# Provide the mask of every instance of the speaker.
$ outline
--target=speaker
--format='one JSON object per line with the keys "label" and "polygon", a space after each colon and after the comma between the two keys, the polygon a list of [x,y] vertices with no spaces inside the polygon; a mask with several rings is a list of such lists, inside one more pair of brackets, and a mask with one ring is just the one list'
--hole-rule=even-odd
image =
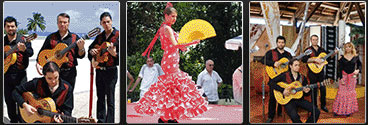
{"label": "speaker", "polygon": [[[338,27],[334,26],[323,26],[322,29],[322,36],[321,40],[322,48],[324,48],[326,50],[326,54],[330,53],[330,52],[334,51],[338,44]],[[326,78],[336,79],[337,73],[337,56],[332,57],[328,58],[328,63],[325,67],[324,70],[326,74],[325,77]]]}

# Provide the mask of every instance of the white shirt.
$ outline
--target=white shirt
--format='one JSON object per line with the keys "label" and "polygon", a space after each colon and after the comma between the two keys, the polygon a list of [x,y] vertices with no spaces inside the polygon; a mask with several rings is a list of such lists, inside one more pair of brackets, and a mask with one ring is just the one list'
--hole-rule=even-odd
{"label": "white shirt", "polygon": [[212,73],[212,75],[209,74],[205,68],[198,76],[197,83],[198,86],[201,86],[205,93],[208,99],[208,101],[217,101],[219,100],[218,93],[217,88],[218,90],[218,83],[221,83],[222,81],[221,77],[219,76],[217,72],[213,70]]}
{"label": "white shirt", "polygon": [[147,91],[148,91],[149,87],[154,83],[157,82],[159,76],[164,74],[163,70],[162,70],[161,66],[156,63],[152,67],[148,67],[148,65],[146,64],[143,65],[141,69],[138,77],[142,78],[141,84],[140,86],[140,90]]}

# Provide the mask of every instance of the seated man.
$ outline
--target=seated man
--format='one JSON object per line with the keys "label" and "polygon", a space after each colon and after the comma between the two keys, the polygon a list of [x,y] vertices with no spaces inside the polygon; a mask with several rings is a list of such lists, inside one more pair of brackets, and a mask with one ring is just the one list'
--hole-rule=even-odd
{"label": "seated man", "polygon": [[[60,70],[57,64],[53,62],[49,62],[44,65],[42,73],[46,76],[39,78],[35,78],[32,80],[28,82],[21,84],[15,88],[15,89],[12,94],[14,99],[23,108],[30,114],[32,114],[37,113],[37,109],[31,105],[25,102],[25,101],[21,95],[25,92],[32,92],[37,95],[41,98],[51,97],[55,103],[58,113],[63,114],[70,116],[73,109],[73,97],[72,88],[70,84],[64,80],[59,77],[59,74]],[[55,122],[59,123],[64,122],[62,118],[61,120],[60,114],[59,116],[55,116],[53,117]]]}
{"label": "seated man", "polygon": [[[292,59],[289,64],[290,70],[281,74],[270,81],[270,85],[276,89],[274,90],[276,90],[283,93],[283,96],[288,96],[292,94],[291,89],[290,87],[284,88],[280,87],[280,86],[276,84],[279,82],[284,82],[289,84],[295,81],[301,81],[302,85],[305,86],[307,85],[307,79],[303,75],[299,73],[300,65],[299,67],[300,62],[296,59]],[[311,114],[307,120],[306,123],[316,123],[318,120],[320,113],[319,109],[315,106],[313,109],[313,103],[306,101],[303,97],[299,99],[291,99],[285,106],[288,115],[291,119],[293,123],[301,123],[300,117],[297,113],[297,108],[300,107],[310,112],[312,112]],[[309,95],[310,88],[308,87],[304,87],[303,89],[304,95]],[[313,111],[314,108],[314,112],[311,111]],[[273,96],[275,95],[270,95]]]}

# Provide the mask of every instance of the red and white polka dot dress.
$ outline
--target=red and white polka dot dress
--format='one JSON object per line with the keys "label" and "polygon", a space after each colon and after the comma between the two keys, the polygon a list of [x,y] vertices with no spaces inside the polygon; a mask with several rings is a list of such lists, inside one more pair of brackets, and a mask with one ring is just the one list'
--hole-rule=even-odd
{"label": "red and white polka dot dress", "polygon": [[[342,71],[342,78],[339,82],[339,88],[337,94],[337,95],[333,104],[333,112],[337,114],[338,115],[349,115],[353,113],[358,111],[358,104],[356,96],[357,96],[355,89],[357,81],[357,79],[353,77],[354,75],[353,73],[349,74],[348,74],[344,71]],[[346,84],[341,84],[343,82]]]}
{"label": "red and white polka dot dress", "polygon": [[[158,77],[158,81],[151,86],[148,91],[144,95],[144,97],[139,100],[134,108],[137,113],[151,115],[156,115],[160,116],[163,120],[176,119],[183,119],[197,116],[207,111],[208,102],[202,97],[200,93],[197,89],[193,80],[191,76],[184,72],[179,69],[179,60],[180,60],[178,48],[173,45],[169,38],[169,35],[165,34],[163,26],[159,30],[159,34],[161,42],[161,47],[164,51],[163,58],[161,62],[161,66],[165,74]],[[174,31],[175,39],[177,39],[177,35]]]}

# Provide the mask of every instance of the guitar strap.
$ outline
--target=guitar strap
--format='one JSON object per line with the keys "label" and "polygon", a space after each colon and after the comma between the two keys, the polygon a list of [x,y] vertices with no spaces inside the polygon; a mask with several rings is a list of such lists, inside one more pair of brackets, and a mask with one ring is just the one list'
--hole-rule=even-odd
{"label": "guitar strap", "polygon": [[272,60],[275,62],[279,60],[277,51],[275,50],[277,49],[273,49],[272,52]]}

